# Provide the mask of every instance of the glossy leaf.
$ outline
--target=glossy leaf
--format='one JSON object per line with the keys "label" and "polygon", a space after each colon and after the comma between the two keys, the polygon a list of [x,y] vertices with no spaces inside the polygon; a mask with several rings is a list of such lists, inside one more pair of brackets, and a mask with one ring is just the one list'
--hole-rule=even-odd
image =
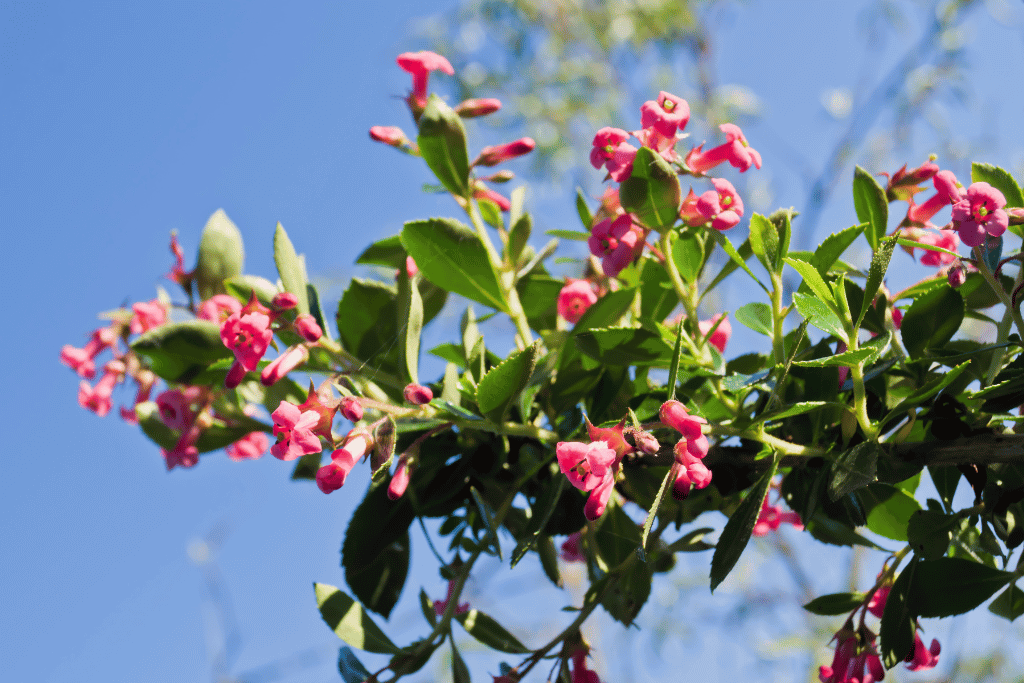
{"label": "glossy leaf", "polygon": [[424,321],[423,303],[415,279],[410,279],[404,268],[399,270],[398,280],[397,311],[396,325],[399,330],[399,344],[403,359],[407,378],[414,383],[419,383],[418,374],[418,364],[420,349],[420,339]]}
{"label": "glossy leaf", "polygon": [[164,324],[145,332],[132,343],[131,348],[149,361],[151,370],[163,379],[176,382],[184,382],[217,360],[231,358],[234,354],[221,342],[219,325],[210,321],[196,319],[185,322]]}
{"label": "glossy leaf", "polygon": [[778,466],[779,459],[777,455],[772,458],[771,465],[752,487],[747,495],[739,504],[726,524],[719,539],[711,562],[710,585],[712,592],[729,574],[739,559],[749,540],[771,483]]}
{"label": "glossy leaf", "polygon": [[586,232],[555,229],[548,230],[543,234],[562,239],[572,240],[575,241],[586,241],[590,238],[590,233]]}
{"label": "glossy leaf", "polygon": [[778,272],[781,265],[781,253],[777,228],[767,218],[754,212],[750,220],[750,243],[754,254],[769,272]]}
{"label": "glossy leaf", "polygon": [[398,269],[405,268],[407,254],[401,243],[400,235],[393,235],[375,242],[365,249],[356,259],[356,264],[378,265]]}
{"label": "glossy leaf", "polygon": [[224,280],[225,291],[244,304],[251,300],[251,295],[255,293],[259,302],[269,307],[274,297],[279,291],[276,285],[265,278],[253,275],[244,274]]}
{"label": "glossy leaf", "polygon": [[768,294],[768,289],[746,264],[746,259],[753,255],[749,239],[742,244],[738,250],[733,245],[725,235],[718,231],[712,230],[707,232],[710,238],[721,246],[731,260],[723,267],[719,273],[705,289],[704,294],[710,292],[726,277],[737,268],[741,268]]}
{"label": "glossy leaf", "polygon": [[225,292],[223,281],[228,278],[239,276],[243,273],[244,259],[244,249],[242,236],[236,225],[231,221],[222,209],[218,209],[208,220],[204,228],[200,242],[196,267],[194,275],[196,280],[200,297],[205,300],[216,294]]}
{"label": "glossy leaf", "polygon": [[518,264],[532,233],[532,217],[528,214],[524,214],[517,220],[511,223],[508,240],[508,260],[513,264]]}
{"label": "glossy leaf", "polygon": [[499,623],[488,615],[472,608],[467,612],[454,616],[467,632],[477,640],[492,649],[511,654],[525,654],[531,651]]}
{"label": "glossy leaf", "polygon": [[867,224],[864,234],[873,250],[877,251],[881,242],[887,231],[888,211],[888,203],[884,189],[872,175],[859,166],[855,166],[853,186],[854,205],[859,222]]}
{"label": "glossy leaf", "polygon": [[593,217],[588,205],[586,198],[582,190],[577,189],[575,203],[578,215],[582,225],[586,231],[589,231],[593,223]]}
{"label": "glossy leaf", "polygon": [[798,311],[810,324],[835,337],[844,341],[848,341],[848,337],[842,323],[836,314],[824,303],[813,296],[797,292],[793,296],[794,303]]}
{"label": "glossy leaf", "polygon": [[673,348],[658,334],[642,328],[607,328],[589,330],[575,335],[576,346],[586,355],[605,364],[621,366],[636,365],[668,365],[671,360]]}
{"label": "glossy leaf", "polygon": [[832,500],[837,500],[850,493],[875,481],[877,461],[882,452],[880,447],[875,441],[867,441],[856,445],[837,456],[832,466],[828,494]]}
{"label": "glossy leaf", "polygon": [[575,335],[592,328],[601,328],[616,325],[631,308],[635,295],[635,289],[623,289],[614,292],[610,292],[597,300],[583,315],[573,328],[573,334]]}
{"label": "glossy leaf", "polygon": [[619,190],[619,196],[622,207],[635,216],[646,226],[658,229],[670,226],[676,222],[682,196],[678,179],[672,167],[657,153],[646,147],[641,147],[634,157],[632,173],[629,178],[621,183]]}
{"label": "glossy leaf", "polygon": [[945,557],[933,560],[925,560],[918,563],[908,598],[908,607],[914,615],[927,618],[952,616],[970,611],[980,605],[1014,578],[1014,573],[996,569],[980,563],[960,558]]}
{"label": "glossy leaf", "polygon": [[869,510],[866,525],[873,532],[890,539],[900,541],[907,541],[907,532],[908,522],[915,513],[920,511],[920,506],[914,498],[901,489],[889,485],[876,483],[870,485],[858,493],[858,497]]}
{"label": "glossy leaf", "polygon": [[1017,618],[1024,614],[1024,591],[1012,584],[1009,588],[994,599],[987,609],[992,613],[1004,618],[1012,622]]}
{"label": "glossy leaf", "polygon": [[295,311],[300,314],[309,313],[309,305],[306,288],[307,279],[304,265],[282,225],[278,222],[274,237],[274,258],[284,290],[297,296],[298,302]]}
{"label": "glossy leaf", "polygon": [[855,327],[859,327],[869,309],[873,304],[876,295],[887,271],[892,255],[897,243],[899,233],[884,239],[879,238],[879,244],[873,255],[865,285],[861,309],[858,315]]}
{"label": "glossy leaf", "polygon": [[904,345],[912,359],[922,357],[927,349],[940,347],[950,340],[959,328],[964,317],[965,309],[963,298],[958,292],[947,285],[929,291],[918,297],[906,312],[900,329]]}
{"label": "glossy leaf", "polygon": [[860,363],[865,362],[873,356],[877,354],[877,349],[868,347],[829,356],[818,359],[803,361],[794,361],[794,365],[806,367],[821,367],[838,366],[853,367]]}
{"label": "glossy leaf", "polygon": [[816,615],[829,616],[848,614],[863,604],[867,595],[863,593],[837,593],[820,596],[803,605],[804,609]]}
{"label": "glossy leaf", "polygon": [[425,277],[437,286],[499,310],[505,311],[504,299],[497,275],[493,269],[486,249],[476,234],[454,219],[435,219],[406,222],[401,235],[402,243]]}
{"label": "glossy leaf", "polygon": [[370,618],[361,605],[336,587],[327,584],[315,583],[314,587],[318,606],[322,617],[328,625],[340,638],[353,647],[366,651],[384,654],[396,654],[400,651]]}
{"label": "glossy leaf", "polygon": [[477,403],[481,413],[493,422],[501,423],[509,409],[526,386],[534,370],[540,351],[540,340],[527,348],[514,353],[480,379],[477,389]]}
{"label": "glossy leaf", "polygon": [[682,278],[687,282],[694,282],[699,278],[704,260],[704,253],[702,245],[695,235],[685,234],[677,237],[672,244],[672,258]]}
{"label": "glossy leaf", "polygon": [[974,162],[972,166],[972,182],[987,182],[1002,193],[1006,201],[1006,208],[1024,207],[1024,194],[1013,176],[1002,168],[989,164]]}
{"label": "glossy leaf", "polygon": [[819,272],[811,263],[794,258],[787,258],[783,260],[800,274],[803,280],[820,301],[834,305],[836,300],[832,290],[825,282]]}
{"label": "glossy leaf", "polygon": [[820,274],[824,276],[846,250],[866,228],[865,224],[860,224],[829,235],[814,252],[811,262],[818,270]]}
{"label": "glossy leaf", "polygon": [[753,330],[770,338],[773,336],[773,315],[770,305],[760,302],[750,302],[736,310],[733,315],[736,320]]}
{"label": "glossy leaf", "polygon": [[373,367],[381,367],[389,371],[395,371],[395,341],[397,337],[397,314],[396,291],[388,285],[376,281],[353,278],[339,302],[336,319],[338,331],[344,348]]}
{"label": "glossy leaf", "polygon": [[[469,197],[469,164],[465,130],[461,119],[437,94],[431,94],[419,121],[419,132],[417,142],[421,155],[433,173],[449,192],[460,197]],[[419,259],[413,254],[419,266]]]}

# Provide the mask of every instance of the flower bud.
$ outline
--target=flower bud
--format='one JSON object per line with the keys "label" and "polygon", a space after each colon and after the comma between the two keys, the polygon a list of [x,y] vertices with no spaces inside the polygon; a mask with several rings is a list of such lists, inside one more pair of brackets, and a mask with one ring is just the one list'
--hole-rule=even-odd
{"label": "flower bud", "polygon": [[495,98],[472,98],[459,103],[454,109],[457,114],[464,118],[472,118],[489,115],[500,110],[502,106],[501,101]]}
{"label": "flower bud", "polygon": [[480,153],[473,165],[492,166],[529,153],[535,148],[536,144],[532,138],[525,137],[515,141],[501,145],[485,147]]}
{"label": "flower bud", "polygon": [[643,431],[633,432],[634,441],[639,449],[646,454],[653,455],[657,453],[660,449],[660,445],[657,439],[649,432]]}
{"label": "flower bud", "polygon": [[398,500],[404,493],[409,483],[410,475],[407,461],[402,458],[389,485],[387,492],[389,499],[393,500]]}
{"label": "flower bud", "polygon": [[961,262],[949,269],[947,274],[947,278],[950,288],[957,289],[965,283],[966,279],[966,272]]}
{"label": "flower bud", "polygon": [[395,147],[402,147],[411,143],[405,134],[400,128],[393,126],[372,126],[369,131],[370,139]]}
{"label": "flower bud", "polygon": [[357,422],[363,418],[364,410],[359,400],[353,397],[346,397],[341,400],[340,406],[340,410],[344,418],[352,422]]}
{"label": "flower bud", "polygon": [[311,343],[317,342],[323,334],[321,329],[313,316],[309,314],[300,314],[296,319],[294,325],[295,331],[307,341]]}
{"label": "flower bud", "polygon": [[274,384],[300,365],[308,360],[309,354],[307,349],[302,345],[298,345],[286,351],[264,368],[261,374],[261,383],[265,386],[270,386]]}
{"label": "flower bud", "polygon": [[230,389],[234,389],[240,384],[246,373],[246,370],[239,361],[235,360],[228,372],[225,379],[225,388]]}
{"label": "flower bud", "polygon": [[287,310],[295,308],[298,303],[298,297],[294,294],[290,292],[282,292],[275,295],[272,301],[272,306],[278,310]]}
{"label": "flower bud", "polygon": [[418,384],[412,383],[405,388],[403,393],[405,400],[415,405],[423,405],[429,403],[433,398],[433,394],[430,388]]}

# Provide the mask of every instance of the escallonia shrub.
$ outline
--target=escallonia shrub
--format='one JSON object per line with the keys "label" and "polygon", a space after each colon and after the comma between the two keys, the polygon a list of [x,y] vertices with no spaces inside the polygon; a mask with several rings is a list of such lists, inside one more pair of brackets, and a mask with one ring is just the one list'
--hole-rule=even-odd
{"label": "escallonia shrub", "polygon": [[[431,72],[455,73],[444,56],[422,52],[399,55],[397,64],[411,75],[412,136],[396,126],[371,127],[370,138],[422,159],[467,219],[410,219],[399,234],[371,244],[356,261],[394,271],[393,281],[353,279],[337,304],[333,330],[301,257],[281,224],[273,234],[278,281],[245,272],[242,235],[222,210],[209,218],[191,271],[173,234],[171,279],[182,291],[109,312],[83,347],[64,346],[59,359],[81,377],[78,401],[101,417],[113,410],[115,389],[132,382],[136,390],[118,410],[159,446],[167,469],[196,467],[202,455],[223,449],[233,461],[272,456],[295,463],[291,479],[314,480],[324,495],[362,495],[343,542],[343,563],[348,590],[316,583],[315,598],[325,622],[350,646],[392,656],[386,668],[371,674],[350,650],[343,650],[341,674],[349,681],[393,680],[419,670],[450,635],[454,622],[505,658],[495,680],[520,681],[547,659],[562,681],[596,681],[579,628],[599,606],[628,626],[645,605],[654,573],[671,570],[676,553],[712,550],[709,585],[713,591],[732,571],[752,535],[770,537],[785,524],[826,544],[877,546],[862,529],[901,544],[865,591],[820,596],[803,607],[815,614],[845,616],[834,637],[835,658],[818,672],[826,683],[877,680],[902,661],[913,671],[936,666],[942,646],[923,644],[920,619],[961,614],[983,605],[1010,621],[1024,613],[1018,546],[1024,541],[1018,405],[1024,404],[1023,322],[1018,307],[1024,276],[1019,249],[1003,255],[1007,237],[1022,237],[1024,197],[1016,180],[1001,168],[976,162],[968,185],[930,159],[914,169],[873,175],[857,166],[852,185],[856,219],[809,252],[790,249],[798,212],[748,213],[733,183],[718,174],[757,172],[764,160],[735,123],[720,124],[716,140],[681,149],[691,109],[685,100],[666,91],[641,106],[638,130],[603,127],[595,132],[589,159],[609,184],[597,204],[577,195],[582,231],[552,230],[553,237],[584,242],[589,252],[575,277],[557,279],[546,269],[558,243],[535,251],[522,187],[506,196],[493,188],[514,178],[505,165],[535,148],[530,138],[484,147],[472,158],[462,120],[499,111],[498,99],[469,100],[453,107],[428,89]],[[552,583],[562,585],[555,538],[562,536],[561,560],[586,564],[589,587],[569,624],[547,643],[525,643],[494,619],[459,599],[481,556],[507,557],[511,568],[534,552]],[[410,526],[421,518],[439,519],[438,535],[448,540],[440,572],[449,583],[445,599],[431,600],[421,591],[426,634],[407,646],[393,643],[369,613],[388,618],[407,582]],[[436,317],[452,293],[469,300],[457,335],[428,352],[446,362],[442,377],[420,378],[421,333]],[[903,291],[889,292],[884,281],[898,245],[935,271]],[[512,320],[515,347],[502,358],[483,338],[474,305]],[[707,311],[707,296],[729,278],[744,278],[752,298],[730,311]],[[764,349],[728,358],[726,351],[735,322],[762,336]],[[711,510],[729,517],[715,545],[692,522]],[[985,344],[957,334],[968,318],[992,325],[995,342]],[[863,238],[874,254],[866,271],[843,261],[844,252]],[[346,491],[346,478],[361,462],[373,472],[368,492]],[[962,476],[974,494],[973,505],[957,509],[952,498]],[[939,495],[922,503],[914,494],[925,469]],[[452,649],[454,680],[469,680],[462,657]],[[799,277],[797,288],[783,286],[787,269]],[[948,207],[946,223],[931,222]]]}

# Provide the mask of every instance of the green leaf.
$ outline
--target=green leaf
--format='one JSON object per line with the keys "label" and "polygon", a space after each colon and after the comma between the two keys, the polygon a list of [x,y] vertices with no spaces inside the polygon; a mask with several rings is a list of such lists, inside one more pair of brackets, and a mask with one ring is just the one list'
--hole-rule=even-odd
{"label": "green leaf", "polygon": [[532,217],[528,214],[524,214],[511,224],[508,240],[508,254],[509,262],[513,264],[518,264],[525,248],[532,233]]}
{"label": "green leaf", "polygon": [[204,228],[200,242],[195,275],[200,297],[205,300],[216,294],[225,292],[223,281],[228,278],[242,275],[244,263],[244,248],[241,233],[222,209],[218,209],[208,220]]}
{"label": "green leaf", "polygon": [[912,650],[916,631],[916,619],[908,603],[908,597],[918,564],[915,560],[907,565],[894,582],[887,598],[881,622],[880,635],[881,657],[885,666],[890,669],[905,660]]}
{"label": "green leaf", "polygon": [[526,536],[518,543],[511,556],[510,568],[514,568],[538,540],[547,524],[557,507],[568,480],[564,477],[557,477],[544,483],[535,503],[531,507],[531,516],[530,525]]}
{"label": "green leaf", "polygon": [[1011,585],[1008,589],[994,599],[987,609],[992,613],[1004,618],[1012,622],[1017,618],[1024,614],[1024,592],[1015,585]]}
{"label": "green leaf", "polygon": [[335,586],[319,583],[314,583],[317,602],[322,618],[341,639],[353,647],[366,651],[384,654],[396,654],[400,651],[370,618],[361,605]]}
{"label": "green leaf", "polygon": [[833,500],[837,500],[850,493],[875,481],[877,460],[882,451],[879,445],[873,441],[867,441],[856,445],[840,454],[833,463],[831,471],[831,478],[828,489],[828,495]]}
{"label": "green leaf", "polygon": [[278,223],[276,227],[274,238],[274,258],[284,290],[293,294],[298,298],[298,304],[295,311],[300,314],[309,313],[309,306],[306,288],[306,275],[304,265],[282,225]]}
{"label": "green leaf", "polygon": [[676,335],[676,340],[674,345],[672,357],[669,368],[669,374],[667,384],[667,400],[671,401],[675,399],[681,355],[683,328],[684,321],[681,317],[677,324]]}
{"label": "green leaf", "polygon": [[606,328],[588,330],[575,335],[576,345],[586,355],[605,364],[625,366],[632,365],[669,365],[674,349],[658,334],[642,328]]}
{"label": "green leaf", "polygon": [[880,244],[887,231],[888,209],[888,203],[885,191],[875,178],[860,166],[856,166],[854,175],[853,186],[854,205],[858,219],[861,223],[866,223],[865,236],[874,251],[878,250]]}
{"label": "green leaf", "polygon": [[414,383],[419,383],[418,374],[418,363],[420,348],[420,340],[424,317],[423,304],[418,287],[414,280],[410,280],[405,269],[400,268],[398,278],[397,315],[396,324],[399,331],[399,341],[403,356],[407,378]]}
{"label": "green leaf", "polygon": [[597,300],[583,315],[573,328],[573,334],[577,335],[586,330],[594,328],[601,328],[616,325],[620,320],[630,309],[636,294],[635,289],[623,289],[614,292],[610,292]]}
{"label": "green leaf", "polygon": [[686,534],[669,545],[666,550],[670,553],[683,552],[698,552],[714,548],[715,546],[702,540],[705,536],[714,530],[708,527],[703,527],[691,531]]}
{"label": "green leaf", "polygon": [[1016,181],[1011,174],[999,167],[989,164],[974,162],[972,166],[972,182],[987,182],[1002,193],[1006,201],[1006,208],[1024,207],[1024,194]]}
{"label": "green leaf", "polygon": [[735,319],[749,328],[770,338],[773,336],[772,308],[767,304],[760,302],[751,302],[741,307],[734,312]]}
{"label": "green leaf", "polygon": [[373,243],[362,252],[356,260],[356,264],[378,265],[398,269],[404,269],[407,255],[399,235],[393,235]]}
{"label": "green leaf", "polygon": [[435,285],[501,311],[506,311],[506,305],[498,277],[491,265],[487,250],[477,235],[459,222],[452,219],[434,218],[406,223],[401,234],[402,243],[413,258],[423,275]]}
{"label": "green leaf", "polygon": [[399,599],[407,578],[410,560],[410,539],[407,531],[398,539],[385,548],[367,565],[358,572],[346,572],[346,580],[355,595],[366,608],[388,618]]}
{"label": "green leaf", "polygon": [[649,534],[665,493],[669,487],[669,483],[672,478],[673,472],[671,467],[664,477],[652,505],[648,511],[643,528],[639,549],[642,558],[645,562],[644,554]]}
{"label": "green leaf", "polygon": [[453,639],[450,639],[452,658],[452,679],[453,683],[471,683],[471,678],[469,670],[465,662],[456,647]]}
{"label": "green leaf", "polygon": [[696,282],[700,275],[704,261],[704,251],[702,243],[692,234],[685,234],[679,236],[672,244],[672,258],[683,279],[687,282]]}
{"label": "green leaf", "polygon": [[219,325],[213,322],[199,319],[184,322],[164,324],[145,332],[130,345],[133,350],[148,359],[152,371],[163,379],[174,382],[184,382],[217,360],[229,358],[234,354],[221,342]]}
{"label": "green leaf", "polygon": [[944,556],[952,539],[953,531],[959,524],[959,518],[954,515],[948,515],[932,510],[918,510],[910,517],[907,527],[907,540],[913,548],[916,555],[923,559],[937,559]]}
{"label": "green leaf", "polygon": [[547,330],[554,329],[557,323],[557,298],[560,291],[565,285],[565,281],[537,273],[530,273],[518,281],[516,286],[520,301],[531,327],[536,330]]}
{"label": "green leaf", "polygon": [[867,597],[865,593],[837,593],[820,596],[803,605],[804,609],[814,614],[824,616],[833,616],[847,614],[861,606]]}
{"label": "green leaf", "polygon": [[322,452],[304,455],[295,461],[295,466],[290,477],[292,481],[302,481],[300,480],[312,481],[316,479],[316,474],[320,467],[322,459]]}
{"label": "green leaf", "polygon": [[660,322],[666,319],[679,303],[679,299],[664,266],[652,258],[645,258],[640,261],[638,270],[639,278],[640,302],[640,318],[647,321]]}
{"label": "green leaf", "polygon": [[477,640],[493,649],[510,654],[525,654],[531,651],[494,619],[488,615],[472,608],[467,612],[455,616],[466,631]]}
{"label": "green leaf", "polygon": [[823,401],[806,401],[791,405],[776,413],[771,413],[762,415],[757,418],[754,423],[780,420],[797,415],[804,414],[824,407],[845,408],[845,404]]}
{"label": "green leaf", "polygon": [[641,147],[637,152],[633,162],[633,169],[629,178],[620,184],[619,196],[622,207],[635,216],[646,226],[658,229],[673,225],[677,219],[681,198],[681,191],[678,179],[671,166],[657,153],[646,147]]}
{"label": "green leaf", "polygon": [[595,543],[598,554],[610,572],[627,560],[633,557],[641,541],[641,531],[637,524],[627,515],[619,505],[609,505],[605,512],[601,517],[595,536]]}
{"label": "green leaf", "polygon": [[906,397],[881,420],[880,424],[886,424],[897,417],[930,400],[937,394],[957,379],[970,365],[969,360],[953,368],[929,382]]}
{"label": "green leaf", "polygon": [[339,672],[346,683],[363,683],[371,677],[371,674],[358,659],[349,647],[344,646],[340,648],[338,663]]}
{"label": "green leaf", "polygon": [[244,304],[250,301],[252,294],[255,293],[258,301],[269,308],[273,299],[279,291],[276,285],[265,278],[253,275],[244,274],[224,280],[224,285],[226,292],[234,297]]}
{"label": "green leaf", "polygon": [[980,563],[964,559],[944,557],[939,559],[922,561],[918,563],[908,597],[908,606],[913,614],[924,618],[945,617],[970,612],[1015,578],[1013,573],[999,570]]}
{"label": "green leaf", "polygon": [[764,266],[768,272],[773,273],[778,272],[781,266],[779,238],[777,229],[767,218],[755,212],[751,217],[750,224],[750,243],[754,254]]}
{"label": "green leaf", "polygon": [[345,349],[371,366],[389,371],[398,371],[395,355],[395,340],[398,336],[396,293],[388,284],[354,277],[340,300],[336,317],[338,331]]}
{"label": "green leaf", "polygon": [[480,214],[486,224],[497,229],[504,229],[504,222],[501,209],[495,202],[487,198],[476,198],[477,204],[480,210]]}
{"label": "green leaf", "polygon": [[798,272],[811,290],[821,301],[834,306],[836,300],[831,288],[827,285],[818,271],[811,263],[798,259],[786,257],[784,261]]}
{"label": "green leaf", "polygon": [[814,252],[811,262],[818,270],[819,274],[824,275],[865,229],[865,224],[860,224],[829,235]]}
{"label": "green leaf", "polygon": [[587,241],[591,233],[567,230],[553,229],[545,231],[545,234],[556,238],[565,239],[576,241]]}
{"label": "green leaf", "polygon": [[593,217],[591,213],[584,194],[582,190],[578,188],[576,194],[576,208],[580,219],[585,231],[589,231],[591,229],[593,222]]}
{"label": "green leaf", "polygon": [[794,361],[794,365],[806,367],[816,367],[839,366],[853,367],[860,363],[865,361],[878,353],[878,349],[869,347],[830,356],[818,359],[803,361]]}
{"label": "green leaf", "polygon": [[632,561],[620,574],[617,581],[612,581],[608,589],[604,594],[601,603],[605,609],[613,618],[627,626],[632,624],[650,595],[653,572],[653,564]]}
{"label": "green leaf", "polygon": [[880,242],[872,258],[865,286],[861,309],[857,318],[855,328],[859,328],[861,323],[874,301],[876,295],[885,275],[898,239],[899,231],[886,239],[879,238]]}
{"label": "green leaf", "polygon": [[514,353],[480,379],[477,389],[477,403],[481,413],[493,422],[502,423],[509,409],[526,386],[534,370],[540,351],[540,339],[528,348]]}
{"label": "green leaf", "polygon": [[872,531],[891,540],[906,541],[908,524],[914,513],[920,511],[920,506],[913,497],[901,489],[885,484],[876,483],[866,487],[858,495],[865,508],[869,509],[866,526]]}
{"label": "green leaf", "polygon": [[825,332],[848,343],[848,337],[844,326],[836,314],[824,303],[813,296],[797,292],[793,294],[793,301],[799,313],[811,324]]}
{"label": "green leaf", "polygon": [[718,542],[711,562],[710,585],[712,592],[730,573],[748,543],[765,498],[778,466],[779,458],[777,454],[772,459],[771,465],[761,477],[751,488],[747,496],[741,501],[725,526]]}
{"label": "green leaf", "polygon": [[[421,154],[430,169],[449,192],[460,197],[469,197],[469,174],[470,170],[466,142],[466,134],[460,117],[442,100],[435,94],[431,94],[419,122],[419,132],[417,142]],[[419,259],[413,255],[419,265]]]}
{"label": "green leaf", "polygon": [[963,299],[959,292],[951,288],[946,284],[923,294],[915,300],[906,313],[900,329],[903,342],[911,358],[923,357],[927,349],[940,347],[950,340],[959,328],[964,318],[965,308]]}

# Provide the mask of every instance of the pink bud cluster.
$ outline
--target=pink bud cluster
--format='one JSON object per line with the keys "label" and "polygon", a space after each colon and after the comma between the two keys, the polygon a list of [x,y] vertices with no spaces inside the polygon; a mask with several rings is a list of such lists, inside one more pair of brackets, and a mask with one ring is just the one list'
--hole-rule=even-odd
{"label": "pink bud cluster", "polygon": [[584,507],[585,516],[591,520],[595,520],[603,514],[612,493],[616,476],[623,456],[635,450],[624,438],[624,421],[612,428],[601,428],[593,426],[588,419],[587,424],[590,443],[574,442],[559,442],[556,446],[556,455],[561,472],[566,475],[570,483],[579,490],[591,493]]}
{"label": "pink bud cluster", "polygon": [[685,406],[679,401],[671,400],[666,402],[660,407],[659,418],[663,424],[679,432],[681,436],[674,448],[676,467],[676,478],[673,488],[673,496],[680,499],[686,498],[692,488],[702,489],[708,486],[712,479],[712,473],[702,462],[709,450],[710,445],[707,438],[703,433],[703,428],[708,422],[702,417],[690,415]]}

